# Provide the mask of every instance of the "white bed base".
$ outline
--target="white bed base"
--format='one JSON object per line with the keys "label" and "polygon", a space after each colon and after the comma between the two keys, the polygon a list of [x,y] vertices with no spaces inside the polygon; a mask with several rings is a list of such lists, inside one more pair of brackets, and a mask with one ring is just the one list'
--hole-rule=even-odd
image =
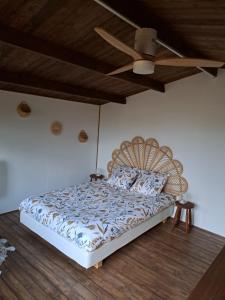
{"label": "white bed base", "polygon": [[41,224],[29,215],[23,212],[20,213],[20,222],[44,239],[54,246],[59,250],[85,268],[89,268],[96,265],[111,254],[117,250],[130,242],[142,234],[172,215],[173,214],[174,206],[172,205],[159,213],[148,220],[140,224],[134,228],[126,232],[119,237],[103,245],[99,248],[91,252],[89,252],[84,249],[78,247],[75,243],[68,240],[64,238],[49,228]]}

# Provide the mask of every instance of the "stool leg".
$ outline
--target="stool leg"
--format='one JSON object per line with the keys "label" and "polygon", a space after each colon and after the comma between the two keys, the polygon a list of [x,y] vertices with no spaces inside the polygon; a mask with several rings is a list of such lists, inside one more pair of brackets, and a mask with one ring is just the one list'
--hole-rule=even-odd
{"label": "stool leg", "polygon": [[191,209],[187,209],[186,214],[186,232],[187,234],[190,230],[191,224],[192,226],[191,213]]}
{"label": "stool leg", "polygon": [[191,229],[192,223],[192,212],[190,208],[189,213],[189,231]]}
{"label": "stool leg", "polygon": [[178,206],[176,212],[173,222],[174,226],[175,227],[178,223],[179,225],[181,213],[181,207]]}

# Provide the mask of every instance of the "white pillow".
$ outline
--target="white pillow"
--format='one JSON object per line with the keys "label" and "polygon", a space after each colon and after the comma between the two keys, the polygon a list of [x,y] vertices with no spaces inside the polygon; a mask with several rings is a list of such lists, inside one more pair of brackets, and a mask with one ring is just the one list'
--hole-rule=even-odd
{"label": "white pillow", "polygon": [[141,171],[143,172],[140,172],[135,182],[132,186],[130,190],[131,191],[137,193],[141,193],[145,195],[152,196],[158,196],[161,192],[166,183],[168,176],[167,174],[160,174],[160,173]]}
{"label": "white pillow", "polygon": [[116,187],[124,189],[130,189],[130,188],[136,179],[139,173],[137,169],[126,166],[118,166],[112,170],[112,174],[108,180],[107,181],[110,185]]}

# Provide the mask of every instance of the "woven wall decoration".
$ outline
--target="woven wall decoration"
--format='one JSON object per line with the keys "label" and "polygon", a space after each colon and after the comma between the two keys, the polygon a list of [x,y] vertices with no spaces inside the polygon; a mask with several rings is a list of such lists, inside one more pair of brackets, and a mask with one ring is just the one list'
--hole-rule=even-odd
{"label": "woven wall decoration", "polygon": [[60,135],[62,131],[63,127],[61,123],[58,121],[54,121],[56,122],[53,122],[51,126],[51,130],[52,134],[56,135]]}
{"label": "woven wall decoration", "polygon": [[172,151],[169,147],[165,146],[160,147],[158,143],[155,139],[151,138],[145,140],[141,137],[136,137],[129,141],[125,141],[120,145],[120,149],[114,150],[112,154],[112,160],[108,163],[107,168],[110,176],[113,168],[118,165],[125,165],[145,170],[150,170],[155,172],[164,173],[169,175],[167,183],[164,189],[165,192],[173,195],[177,196],[181,195],[186,192],[188,188],[188,184],[185,178],[181,176],[183,172],[183,167],[181,163],[177,160],[173,159],[173,155]]}
{"label": "woven wall decoration", "polygon": [[87,142],[88,138],[88,136],[85,130],[81,130],[78,136],[78,138],[81,143],[83,143]]}
{"label": "woven wall decoration", "polygon": [[17,107],[17,113],[18,113],[20,117],[24,118],[28,117],[31,113],[31,109],[29,105],[25,102],[21,102]]}

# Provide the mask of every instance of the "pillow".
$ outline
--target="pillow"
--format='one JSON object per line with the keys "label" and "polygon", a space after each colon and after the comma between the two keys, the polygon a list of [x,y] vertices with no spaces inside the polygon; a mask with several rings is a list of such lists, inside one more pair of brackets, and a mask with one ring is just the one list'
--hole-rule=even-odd
{"label": "pillow", "polygon": [[137,169],[125,166],[118,166],[112,170],[112,174],[108,180],[106,181],[112,186],[113,186],[124,189],[129,189],[132,185],[136,179],[139,173]]}
{"label": "pillow", "polygon": [[145,195],[152,196],[158,196],[161,192],[166,183],[168,176],[167,174],[163,174],[152,172],[140,172],[140,173],[137,178],[137,179],[131,188],[130,191],[137,193],[141,193]]}

